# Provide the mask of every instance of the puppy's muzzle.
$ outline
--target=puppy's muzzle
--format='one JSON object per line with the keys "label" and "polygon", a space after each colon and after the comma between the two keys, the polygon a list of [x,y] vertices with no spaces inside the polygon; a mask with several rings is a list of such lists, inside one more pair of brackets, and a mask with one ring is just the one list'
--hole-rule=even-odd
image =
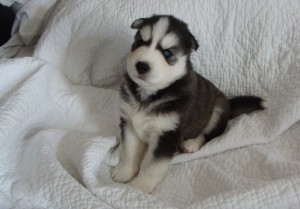
{"label": "puppy's muzzle", "polygon": [[136,69],[139,75],[142,75],[146,73],[150,70],[150,66],[145,62],[137,62],[135,66],[136,66]]}

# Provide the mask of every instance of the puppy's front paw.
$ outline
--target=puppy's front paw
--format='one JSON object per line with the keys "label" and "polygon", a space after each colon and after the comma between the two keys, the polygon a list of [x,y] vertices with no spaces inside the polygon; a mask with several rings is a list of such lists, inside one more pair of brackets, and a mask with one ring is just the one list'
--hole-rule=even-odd
{"label": "puppy's front paw", "polygon": [[144,192],[145,193],[151,193],[155,188],[158,182],[156,181],[152,181],[154,180],[150,178],[150,179],[145,178],[141,177],[137,176],[139,177],[137,177],[130,182],[129,185],[131,185],[131,186]]}
{"label": "puppy's front paw", "polygon": [[137,174],[138,170],[138,168],[136,168],[133,166],[127,165],[123,163],[119,163],[117,166],[112,169],[112,171],[111,176],[114,181],[123,183],[128,182],[133,179],[136,174]]}

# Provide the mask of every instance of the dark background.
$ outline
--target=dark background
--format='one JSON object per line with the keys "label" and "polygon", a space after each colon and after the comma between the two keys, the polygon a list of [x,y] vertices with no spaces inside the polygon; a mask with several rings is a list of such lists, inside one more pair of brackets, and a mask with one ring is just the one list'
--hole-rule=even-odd
{"label": "dark background", "polygon": [[0,46],[4,44],[10,37],[11,33],[11,29],[15,18],[15,15],[13,10],[11,7],[7,7],[0,4]]}

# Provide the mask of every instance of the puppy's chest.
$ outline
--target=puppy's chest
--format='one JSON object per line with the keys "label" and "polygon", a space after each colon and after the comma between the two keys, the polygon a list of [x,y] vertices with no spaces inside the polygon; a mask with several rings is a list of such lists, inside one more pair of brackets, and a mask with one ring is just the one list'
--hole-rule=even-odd
{"label": "puppy's chest", "polygon": [[161,134],[162,132],[171,130],[175,129],[178,123],[178,116],[176,113],[162,114],[155,114],[151,112],[151,108],[140,108],[140,105],[137,103],[133,104],[129,104],[125,102],[121,102],[121,115],[126,121],[132,125],[133,129],[139,138],[143,141],[148,142],[149,138],[154,137]]}

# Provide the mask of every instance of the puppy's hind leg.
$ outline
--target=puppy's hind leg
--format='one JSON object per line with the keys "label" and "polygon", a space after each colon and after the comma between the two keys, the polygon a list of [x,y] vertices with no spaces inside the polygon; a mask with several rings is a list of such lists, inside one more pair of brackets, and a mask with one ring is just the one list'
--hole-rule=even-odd
{"label": "puppy's hind leg", "polygon": [[206,141],[204,136],[201,134],[199,135],[195,138],[185,140],[181,142],[180,147],[181,150],[186,153],[193,153],[197,151],[204,145],[205,141]]}
{"label": "puppy's hind leg", "polygon": [[225,132],[228,122],[229,118],[229,104],[227,98],[226,100],[222,99],[216,106],[214,109],[213,113],[209,122],[207,126],[204,131],[205,139],[207,140],[204,142],[208,142],[214,138],[219,136]]}
{"label": "puppy's hind leg", "polygon": [[205,128],[202,133],[195,138],[182,141],[180,147],[183,152],[188,153],[193,153],[200,149],[203,145],[211,140],[216,137],[222,134],[225,130],[227,126],[229,115],[229,104],[227,99],[223,97],[221,97],[217,102],[214,108],[209,121],[208,122]]}
{"label": "puppy's hind leg", "polygon": [[219,110],[215,110],[206,128],[204,129],[203,134],[198,135],[196,138],[190,139],[185,140],[182,142],[180,147],[183,152],[188,153],[193,153],[199,150],[203,145],[211,140],[216,137],[222,134],[225,130],[227,126],[228,119],[228,115]]}

